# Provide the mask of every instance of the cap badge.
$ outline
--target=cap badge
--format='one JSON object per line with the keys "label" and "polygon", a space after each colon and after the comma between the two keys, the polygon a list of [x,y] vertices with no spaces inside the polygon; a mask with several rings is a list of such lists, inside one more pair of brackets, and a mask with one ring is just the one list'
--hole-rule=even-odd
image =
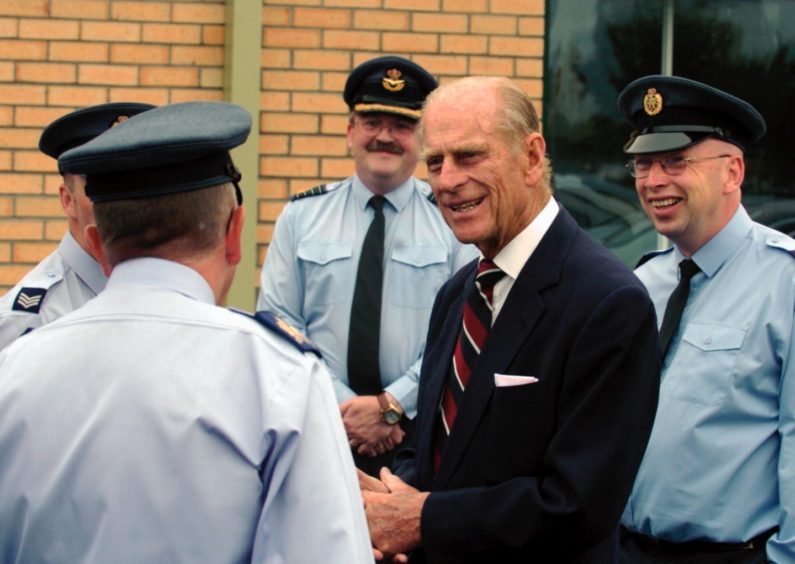
{"label": "cap badge", "polygon": [[400,92],[405,86],[405,80],[401,79],[402,73],[397,69],[393,68],[386,71],[387,76],[382,79],[382,84],[385,89],[390,92]]}
{"label": "cap badge", "polygon": [[663,101],[662,97],[655,88],[649,88],[643,100],[643,108],[647,115],[652,116],[657,115],[663,109]]}

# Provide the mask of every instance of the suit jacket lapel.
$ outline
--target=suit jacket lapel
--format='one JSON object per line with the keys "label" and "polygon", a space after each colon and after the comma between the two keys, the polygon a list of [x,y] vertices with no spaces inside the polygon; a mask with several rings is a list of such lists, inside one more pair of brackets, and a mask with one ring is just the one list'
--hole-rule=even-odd
{"label": "suit jacket lapel", "polygon": [[[513,286],[490,333],[488,340],[473,368],[462,405],[458,412],[452,433],[447,442],[439,470],[434,481],[435,489],[443,488],[455,471],[491,399],[494,389],[494,374],[506,372],[515,356],[525,343],[546,308],[541,294],[543,290],[557,284],[563,263],[578,231],[576,223],[562,207],[560,212],[523,268]],[[453,353],[454,339],[446,358],[448,366]],[[459,323],[463,310],[463,300],[459,300],[462,309],[456,311]],[[434,407],[438,407],[442,388],[440,388]],[[469,281],[466,291],[473,285]]]}
{"label": "suit jacket lapel", "polygon": [[474,274],[477,268],[476,260],[461,289],[449,305],[445,314],[445,320],[440,333],[440,340],[437,346],[436,353],[431,357],[425,355],[425,360],[432,363],[425,373],[434,375],[423,382],[429,389],[421,395],[424,399],[420,408],[424,421],[418,429],[417,449],[421,463],[418,473],[424,479],[422,483],[429,484],[433,481],[433,465],[436,425],[440,424],[439,408],[443,392],[447,384],[448,375],[463,316],[463,309],[466,298],[474,284]]}

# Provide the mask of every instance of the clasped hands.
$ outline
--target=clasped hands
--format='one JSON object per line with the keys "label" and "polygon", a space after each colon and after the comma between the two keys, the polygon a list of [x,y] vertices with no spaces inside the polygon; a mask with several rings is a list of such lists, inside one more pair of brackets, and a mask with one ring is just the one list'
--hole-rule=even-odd
{"label": "clasped hands", "polygon": [[408,562],[408,553],[420,546],[421,537],[420,530],[420,519],[423,505],[429,493],[420,491],[408,485],[384,467],[380,470],[379,480],[357,469],[358,476],[375,559],[379,561],[384,560],[402,564]]}
{"label": "clasped hands", "polygon": [[399,425],[389,425],[383,421],[380,405],[376,396],[358,396],[340,404],[340,410],[345,429],[351,448],[355,449],[358,454],[372,457],[392,450],[402,442],[405,434]]}

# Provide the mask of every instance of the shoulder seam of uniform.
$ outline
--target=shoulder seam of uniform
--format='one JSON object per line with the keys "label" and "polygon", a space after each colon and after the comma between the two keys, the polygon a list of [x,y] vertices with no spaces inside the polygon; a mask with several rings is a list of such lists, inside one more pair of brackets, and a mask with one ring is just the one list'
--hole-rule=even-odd
{"label": "shoulder seam of uniform", "polygon": [[323,358],[321,353],[317,347],[297,329],[280,317],[273,313],[268,311],[258,311],[252,314],[246,311],[235,308],[229,308],[229,311],[240,314],[253,320],[272,332],[277,334],[282,337],[302,353],[313,353],[319,358]]}
{"label": "shoulder seam of uniform", "polygon": [[432,190],[428,184],[416,178],[415,185],[417,190],[422,194],[424,198],[435,206],[438,206],[438,202]]}
{"label": "shoulder seam of uniform", "polygon": [[789,238],[783,238],[774,237],[766,239],[765,244],[768,247],[782,251],[788,254],[795,259],[795,248],[792,244],[788,245],[784,244],[787,243]]}
{"label": "shoulder seam of uniform", "polygon": [[337,189],[340,185],[340,183],[328,183],[324,184],[320,184],[309,189],[295,194],[290,197],[290,201],[295,201],[306,198],[327,194]]}
{"label": "shoulder seam of uniform", "polygon": [[656,250],[645,253],[639,260],[635,267],[636,268],[641,266],[653,258],[672,251],[674,247],[670,247],[662,250]]}

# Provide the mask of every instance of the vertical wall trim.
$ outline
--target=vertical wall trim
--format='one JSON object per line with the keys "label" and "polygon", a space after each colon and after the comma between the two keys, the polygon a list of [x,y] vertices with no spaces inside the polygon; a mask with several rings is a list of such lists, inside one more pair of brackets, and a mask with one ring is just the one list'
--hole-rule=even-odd
{"label": "vertical wall trim", "polygon": [[256,231],[258,207],[257,188],[259,173],[258,153],[259,125],[260,78],[261,74],[260,57],[262,41],[262,2],[251,0],[226,0],[224,91],[225,99],[248,110],[252,116],[252,131],[246,143],[232,151],[232,156],[243,177],[241,184],[247,215],[242,236],[242,260],[238,266],[235,278],[227,300],[228,305],[247,310],[254,310],[256,295],[255,291],[257,254]]}

